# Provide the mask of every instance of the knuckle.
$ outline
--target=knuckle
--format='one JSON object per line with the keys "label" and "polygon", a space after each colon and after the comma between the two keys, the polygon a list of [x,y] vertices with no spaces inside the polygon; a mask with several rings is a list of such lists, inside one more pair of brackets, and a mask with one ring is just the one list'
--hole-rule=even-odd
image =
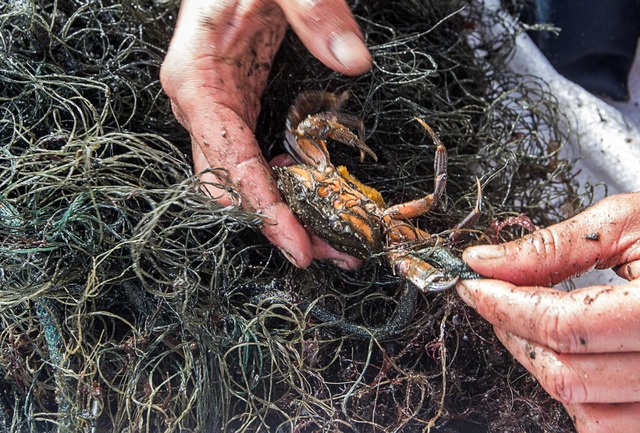
{"label": "knuckle", "polygon": [[543,228],[531,235],[530,240],[531,245],[535,251],[538,257],[543,257],[552,258],[556,256],[556,250],[558,243],[555,232],[546,228]]}
{"label": "knuckle", "polygon": [[562,235],[556,230],[543,228],[524,238],[522,243],[520,243],[522,249],[519,256],[529,259],[533,258],[537,261],[536,271],[541,278],[540,283],[547,284],[554,284],[561,280],[561,274],[560,269],[569,263],[571,259],[559,236]]}
{"label": "knuckle", "polygon": [[536,319],[538,323],[534,324],[535,328],[533,329],[539,329],[541,342],[555,351],[560,339],[559,331],[559,317],[556,308],[552,305],[546,307],[537,317]]}
{"label": "knuckle", "polygon": [[247,154],[242,160],[238,161],[236,167],[238,172],[245,174],[255,173],[257,172],[260,176],[264,176],[267,178],[271,176],[271,172],[266,168],[264,159],[261,152],[257,149],[252,147],[252,148],[248,150],[253,151],[253,152]]}
{"label": "knuckle", "polygon": [[544,389],[555,399],[564,403],[573,404],[582,403],[586,400],[587,390],[585,383],[581,375],[571,368],[562,362],[558,360],[551,365],[546,376],[542,378],[541,383]]}
{"label": "knuckle", "polygon": [[540,330],[540,334],[541,342],[553,350],[560,353],[574,353],[579,351],[584,345],[585,339],[576,328],[577,318],[568,311],[559,308],[557,304],[552,304],[543,310],[538,317],[538,323],[534,325]]}

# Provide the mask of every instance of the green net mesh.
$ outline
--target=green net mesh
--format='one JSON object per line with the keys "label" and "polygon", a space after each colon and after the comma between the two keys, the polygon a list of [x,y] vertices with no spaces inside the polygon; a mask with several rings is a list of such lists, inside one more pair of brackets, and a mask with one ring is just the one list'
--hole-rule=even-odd
{"label": "green net mesh", "polygon": [[[174,22],[177,7],[148,1],[6,1],[0,4],[0,423],[2,431],[100,431],[145,432],[195,431],[364,432],[400,431],[467,432],[566,432],[571,421],[500,345],[487,325],[452,292],[426,295],[412,290],[381,260],[373,260],[356,272],[345,272],[321,262],[306,270],[295,269],[259,234],[260,218],[235,207],[219,207],[202,194],[191,167],[188,136],[174,120],[157,76]],[[256,134],[268,157],[281,153],[286,112],[300,90],[319,89],[351,92],[345,111],[365,119],[367,141],[380,160],[360,163],[357,152],[332,145],[332,160],[346,165],[362,180],[380,190],[389,203],[402,203],[433,190],[433,146],[414,117],[425,119],[436,131],[449,150],[449,182],[442,204],[418,223],[433,233],[449,231],[474,205],[476,176],[484,186],[484,212],[475,229],[457,246],[510,239],[528,232],[528,221],[543,226],[575,213],[588,199],[577,194],[570,163],[558,155],[566,140],[558,128],[555,102],[542,82],[510,73],[504,65],[513,46],[513,33],[490,41],[478,30],[481,22],[494,23],[500,18],[465,1],[415,0],[396,2],[375,0],[352,2],[375,61],[371,73],[352,79],[331,72],[310,56],[292,33],[288,34],[274,64]],[[492,230],[509,216],[520,224]]]}

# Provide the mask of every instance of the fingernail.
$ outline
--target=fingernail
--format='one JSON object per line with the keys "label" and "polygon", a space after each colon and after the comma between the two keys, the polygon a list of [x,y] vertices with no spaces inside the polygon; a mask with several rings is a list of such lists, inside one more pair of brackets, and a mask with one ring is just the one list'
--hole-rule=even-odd
{"label": "fingernail", "polygon": [[483,260],[487,260],[496,259],[504,257],[504,248],[499,245],[494,246],[492,245],[481,245],[467,248],[465,252],[466,255],[473,259]]}
{"label": "fingernail", "polygon": [[371,62],[370,53],[360,37],[356,33],[350,31],[342,33],[332,33],[329,47],[331,52],[338,61],[344,66],[351,69],[355,69],[359,70],[369,66]]}
{"label": "fingernail", "polygon": [[362,266],[362,261],[358,259],[354,258],[344,260],[342,259],[332,259],[328,260],[334,265],[342,269],[351,271],[357,269]]}
{"label": "fingernail", "polygon": [[330,259],[329,262],[333,265],[340,268],[347,270],[349,270],[348,264],[344,260],[336,259]]}
{"label": "fingernail", "polygon": [[292,255],[287,251],[282,248],[278,248],[281,253],[287,258],[287,260],[291,262],[294,266],[299,267],[300,267],[298,263],[298,262],[293,255]]}
{"label": "fingernail", "polygon": [[475,300],[472,295],[470,289],[463,280],[457,283],[457,291],[461,299],[468,305],[475,309]]}

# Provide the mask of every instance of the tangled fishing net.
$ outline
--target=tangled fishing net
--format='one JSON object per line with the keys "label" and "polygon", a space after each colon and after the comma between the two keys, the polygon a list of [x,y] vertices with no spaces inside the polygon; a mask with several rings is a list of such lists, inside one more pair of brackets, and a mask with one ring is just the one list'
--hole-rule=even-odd
{"label": "tangled fishing net", "polygon": [[[308,270],[296,270],[259,234],[260,218],[237,208],[218,206],[201,193],[191,167],[188,137],[175,121],[158,81],[159,68],[175,19],[176,7],[145,2],[59,0],[34,2],[26,0],[0,3],[0,430],[18,432],[313,431],[564,432],[572,427],[566,414],[504,350],[484,322],[451,293],[425,295],[414,292],[381,261],[373,260],[357,272],[346,272],[318,262]],[[504,66],[513,44],[513,34],[487,41],[477,27],[500,18],[465,1],[411,0],[396,2],[373,0],[352,5],[374,56],[374,69],[360,78],[345,78],[329,71],[309,55],[292,33],[288,35],[273,67],[256,134],[268,157],[281,153],[286,111],[298,92],[310,89],[351,92],[345,111],[364,118],[367,142],[380,159],[360,164],[357,152],[332,146],[332,157],[396,204],[432,191],[434,147],[414,118],[421,117],[435,129],[449,150],[449,181],[444,202],[419,223],[434,233],[449,231],[474,205],[476,175],[484,186],[484,214],[461,244],[495,242],[525,234],[533,224],[545,226],[579,210],[583,199],[576,193],[570,163],[558,156],[566,137],[557,129],[555,103],[542,82],[510,73]]]}

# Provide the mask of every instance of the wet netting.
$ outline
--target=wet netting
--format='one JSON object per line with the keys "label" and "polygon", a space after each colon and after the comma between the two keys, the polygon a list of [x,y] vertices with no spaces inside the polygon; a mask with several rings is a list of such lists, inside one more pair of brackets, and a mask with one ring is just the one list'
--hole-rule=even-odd
{"label": "wet netting", "polygon": [[[0,431],[47,432],[254,432],[565,432],[573,429],[567,416],[499,344],[489,326],[451,292],[420,294],[377,257],[355,272],[342,271],[326,263],[315,263],[307,270],[296,269],[260,235],[260,217],[233,207],[219,207],[201,192],[191,167],[188,136],[175,121],[157,76],[175,19],[176,6],[145,1],[126,2],[93,0],[19,1],[0,2]],[[281,153],[286,112],[300,90],[350,91],[344,111],[365,119],[366,141],[379,158],[361,163],[357,151],[330,143],[332,159],[375,188],[392,204],[417,198],[433,190],[434,146],[415,116],[430,124],[449,150],[449,182],[440,205],[417,223],[432,233],[449,232],[475,205],[477,176],[484,187],[483,216],[452,250],[455,255],[467,244],[496,242],[525,234],[535,225],[544,226],[577,212],[587,200],[577,194],[570,163],[558,155],[567,138],[557,127],[556,103],[542,82],[510,73],[504,66],[513,45],[513,31],[489,41],[480,30],[501,20],[497,15],[464,1],[372,0],[352,4],[376,63],[370,73],[350,79],[331,72],[311,57],[293,34],[288,34],[274,64],[256,135],[269,158]]]}

